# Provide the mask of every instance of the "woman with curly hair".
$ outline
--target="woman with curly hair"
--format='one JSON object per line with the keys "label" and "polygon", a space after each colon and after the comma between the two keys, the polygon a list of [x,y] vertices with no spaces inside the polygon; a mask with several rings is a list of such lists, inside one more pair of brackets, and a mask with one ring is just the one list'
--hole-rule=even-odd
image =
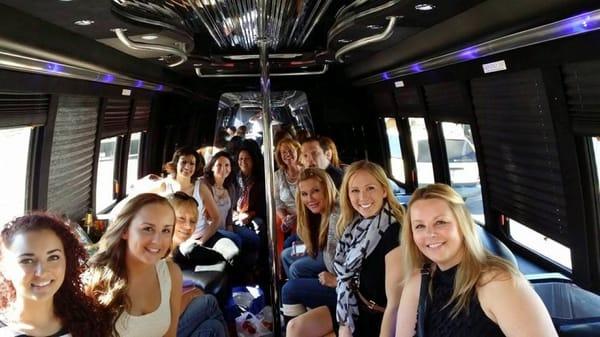
{"label": "woman with curly hair", "polygon": [[110,326],[103,312],[94,299],[85,295],[81,281],[81,275],[83,271],[87,253],[71,230],[69,226],[57,217],[42,212],[20,217],[4,225],[0,233],[0,336],[41,336],[104,337],[109,335]]}
{"label": "woman with curly hair", "polygon": [[174,262],[165,259],[170,253],[175,223],[175,215],[173,209],[165,198],[153,193],[145,193],[136,196],[126,203],[98,243],[99,249],[90,259],[89,275],[86,286],[86,292],[97,299],[109,313],[109,320],[113,325],[113,336],[124,337],[147,337],[156,336],[175,337],[177,332],[182,290],[182,272]]}

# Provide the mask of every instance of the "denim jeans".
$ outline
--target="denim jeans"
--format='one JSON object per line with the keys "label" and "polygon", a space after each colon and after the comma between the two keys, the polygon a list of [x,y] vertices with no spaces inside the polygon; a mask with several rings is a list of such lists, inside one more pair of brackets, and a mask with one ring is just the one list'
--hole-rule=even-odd
{"label": "denim jeans", "polygon": [[193,299],[182,314],[180,315],[177,332],[177,337],[227,337],[227,326],[217,301],[213,295],[207,294]]}
{"label": "denim jeans", "polygon": [[298,315],[294,313],[292,308],[288,313],[286,309],[291,308],[295,305],[300,305],[304,306],[304,309],[313,309],[322,305],[326,305],[330,311],[333,319],[335,322],[335,313],[337,301],[336,288],[327,287],[320,284],[319,280],[315,278],[302,278],[290,280],[285,283],[282,289],[282,300],[284,315],[292,317]]}
{"label": "denim jeans", "polygon": [[217,232],[221,234],[223,236],[233,241],[240,250],[242,247],[242,239],[240,235],[234,232],[224,229],[219,229]]}
{"label": "denim jeans", "polygon": [[283,268],[289,280],[303,278],[317,278],[319,273],[326,270],[322,252],[319,252],[315,258],[306,255],[302,256],[292,256],[292,247],[283,250],[281,256]]}

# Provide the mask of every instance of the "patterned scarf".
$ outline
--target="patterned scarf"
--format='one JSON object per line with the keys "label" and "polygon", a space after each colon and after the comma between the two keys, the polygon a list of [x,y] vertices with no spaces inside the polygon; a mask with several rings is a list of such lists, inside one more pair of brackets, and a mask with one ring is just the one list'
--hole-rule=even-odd
{"label": "patterned scarf", "polygon": [[351,288],[351,282],[355,282],[358,286],[363,262],[373,251],[377,246],[381,238],[391,223],[393,216],[387,204],[387,202],[377,216],[369,218],[358,217],[353,220],[351,225],[347,227],[338,243],[334,260],[334,269],[337,276],[337,306],[336,311],[337,321],[342,325],[346,325],[353,333],[355,329],[354,321],[359,317],[358,298]]}
{"label": "patterned scarf", "polygon": [[241,172],[238,178],[238,184],[241,189],[241,193],[237,202],[237,212],[247,212],[249,207],[249,202],[250,192],[255,182],[253,176],[244,176]]}

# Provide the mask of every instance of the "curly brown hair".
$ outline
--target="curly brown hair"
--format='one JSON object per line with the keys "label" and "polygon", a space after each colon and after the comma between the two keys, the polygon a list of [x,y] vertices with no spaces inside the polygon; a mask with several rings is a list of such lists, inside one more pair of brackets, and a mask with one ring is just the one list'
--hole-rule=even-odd
{"label": "curly brown hair", "polygon": [[[4,250],[11,246],[16,236],[20,234],[32,231],[50,230],[60,239],[63,245],[66,262],[64,281],[53,297],[55,315],[60,318],[63,326],[74,337],[103,337],[108,336],[111,329],[109,322],[106,318],[106,314],[94,299],[86,295],[83,290],[81,275],[85,269],[85,262],[87,258],[87,253],[68,224],[58,217],[48,213],[36,212],[19,218],[4,225],[0,233],[0,259]],[[17,296],[12,283],[3,277],[0,277],[0,310],[5,310],[13,304]]]}

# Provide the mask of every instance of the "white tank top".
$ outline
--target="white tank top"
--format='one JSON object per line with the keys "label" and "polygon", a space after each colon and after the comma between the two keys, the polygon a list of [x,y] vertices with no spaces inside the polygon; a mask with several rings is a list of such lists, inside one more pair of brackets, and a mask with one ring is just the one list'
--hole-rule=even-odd
{"label": "white tank top", "polygon": [[198,220],[195,231],[194,232],[192,236],[192,238],[194,238],[198,236],[206,226],[206,222],[202,221],[203,216],[204,218],[205,208],[203,202],[203,201],[200,195],[200,191],[201,179],[197,179],[195,183],[193,192],[193,196],[196,200],[198,203]]}
{"label": "white tank top", "polygon": [[121,337],[162,337],[167,331],[170,325],[171,317],[170,303],[171,285],[171,279],[169,269],[166,260],[162,259],[155,266],[159,282],[161,297],[160,306],[153,312],[139,316],[134,316],[129,314],[125,311],[118,317],[115,328]]}

